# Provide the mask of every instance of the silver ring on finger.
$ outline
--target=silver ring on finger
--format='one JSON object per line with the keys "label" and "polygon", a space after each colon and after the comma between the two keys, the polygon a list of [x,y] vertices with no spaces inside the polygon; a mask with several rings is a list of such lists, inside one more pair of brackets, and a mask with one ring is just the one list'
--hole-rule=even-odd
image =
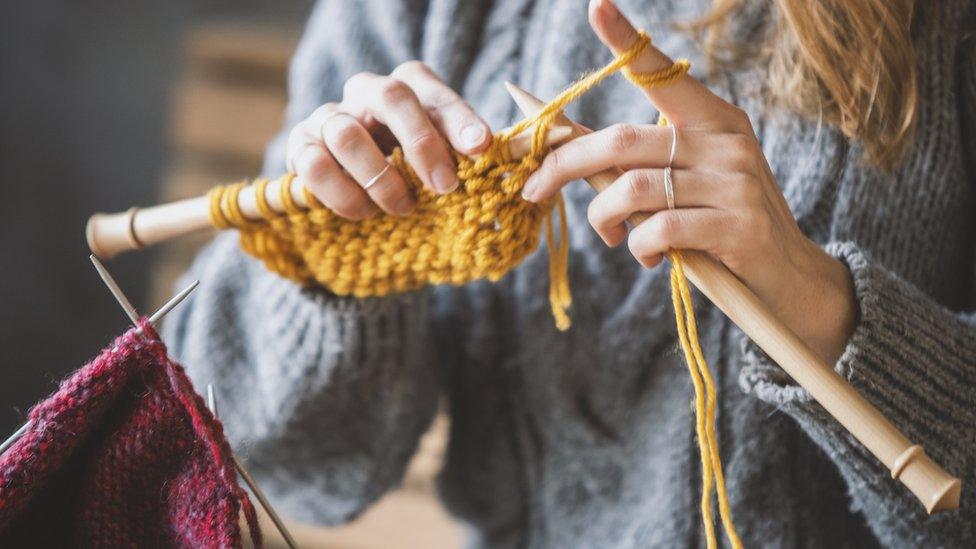
{"label": "silver ring on finger", "polygon": [[664,187],[668,209],[671,210],[675,209],[675,201],[671,166],[666,166],[663,173],[664,179]]}
{"label": "silver ring on finger", "polygon": [[669,123],[668,125],[672,132],[672,140],[670,150],[668,163],[668,167],[672,167],[676,156],[677,148],[677,130],[675,125]]}
{"label": "silver ring on finger", "polygon": [[672,133],[672,140],[669,155],[668,163],[664,170],[664,185],[668,209],[673,210],[675,207],[674,188],[673,187],[672,168],[676,154],[677,148],[677,130],[675,124],[668,124]]}
{"label": "silver ring on finger", "polygon": [[372,177],[362,185],[363,190],[368,190],[372,186],[378,181],[390,170],[391,166],[390,164],[386,164],[386,166],[378,173]]}

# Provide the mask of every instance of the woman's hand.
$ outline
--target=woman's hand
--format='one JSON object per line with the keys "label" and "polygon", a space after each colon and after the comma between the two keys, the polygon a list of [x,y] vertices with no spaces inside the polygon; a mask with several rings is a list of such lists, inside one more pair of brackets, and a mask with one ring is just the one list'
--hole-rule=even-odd
{"label": "woman's hand", "polygon": [[286,158],[289,167],[303,184],[326,206],[345,218],[360,219],[376,214],[378,208],[390,214],[405,215],[413,209],[416,199],[397,170],[389,169],[385,156],[397,143],[403,148],[406,158],[426,186],[438,193],[448,193],[457,187],[456,167],[450,146],[468,155],[483,151],[491,141],[490,128],[459,95],[446,85],[423,62],[411,61],[398,66],[388,77],[362,72],[346,81],[342,103],[329,103],[320,107],[292,130],[288,138]]}
{"label": "woman's hand", "polygon": [[[856,309],[850,275],[845,266],[802,235],[771,172],[745,112],[718,97],[689,76],[670,86],[644,90],[647,96],[677,128],[678,146],[672,173],[675,209],[668,210],[662,169],[668,165],[672,130],[654,125],[616,125],[573,140],[549,154],[537,172],[526,182],[524,197],[535,202],[550,198],[565,184],[615,166],[625,169],[625,174],[594,198],[587,211],[590,223],[608,246],[617,246],[626,239],[632,255],[644,266],[655,267],[669,249],[698,249],[712,254],[744,281],[782,320],[832,364],[840,356],[853,328]],[[609,0],[593,0],[590,5],[590,23],[603,42],[617,54],[627,49],[636,41],[636,30]],[[668,66],[672,61],[650,45],[644,54],[630,65],[635,72],[651,72]],[[648,219],[629,231],[624,221],[635,212],[652,213]]]}

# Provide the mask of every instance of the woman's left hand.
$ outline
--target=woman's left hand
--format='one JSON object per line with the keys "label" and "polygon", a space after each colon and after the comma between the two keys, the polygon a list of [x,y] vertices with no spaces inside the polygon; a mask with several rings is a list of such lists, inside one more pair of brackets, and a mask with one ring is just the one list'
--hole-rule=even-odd
{"label": "woman's left hand", "polygon": [[[667,209],[663,170],[668,164],[673,130],[655,125],[620,124],[580,137],[551,152],[526,185],[523,193],[526,200],[541,201],[550,198],[565,184],[615,166],[625,170],[623,175],[593,200],[588,209],[588,220],[608,246],[617,246],[626,239],[632,255],[647,268],[660,264],[669,249],[694,249],[708,252],[722,262],[762,299],[774,313],[831,364],[840,356],[854,326],[856,309],[851,278],[846,267],[802,234],[770,170],[746,113],[721,99],[688,75],[672,85],[645,90],[646,95],[677,128],[677,152],[672,165],[675,210]],[[590,5],[590,22],[600,39],[617,54],[630,48],[637,38],[636,30],[609,0],[593,0]],[[670,65],[672,61],[651,45],[630,67],[636,72],[651,72]],[[636,212],[651,213],[650,217],[627,233],[626,219]]]}

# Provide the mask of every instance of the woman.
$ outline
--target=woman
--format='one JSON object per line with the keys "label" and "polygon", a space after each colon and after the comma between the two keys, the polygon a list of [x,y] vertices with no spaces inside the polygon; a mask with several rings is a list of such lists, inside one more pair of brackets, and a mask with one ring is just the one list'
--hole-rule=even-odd
{"label": "woman", "polygon": [[[672,133],[655,126],[656,112],[630,83],[614,78],[584,97],[570,115],[598,130],[551,153],[523,190],[527,200],[544,200],[562,189],[569,205],[574,328],[556,332],[547,302],[546,256],[537,253],[502,281],[363,300],[341,298],[280,279],[240,252],[232,235],[223,236],[200,257],[192,272],[202,287],[169,326],[169,340],[200,383],[219,383],[231,440],[244,441],[251,468],[284,511],[295,518],[332,525],[348,521],[397,484],[442,394],[449,404],[453,428],[439,488],[450,511],[471,524],[477,547],[661,547],[701,545],[699,469],[688,378],[677,351],[663,253],[670,248],[701,249],[720,259],[897,426],[965,484],[961,510],[928,517],[914,497],[715,308],[698,298],[703,347],[720,384],[718,431],[735,523],[747,547],[971,546],[975,542],[976,349],[974,212],[976,136],[976,50],[965,34],[976,7],[961,0],[938,2],[719,1],[700,23],[711,49],[672,27],[702,17],[709,6],[694,2],[636,0],[621,9],[656,40],[636,68],[653,69],[668,63],[661,51],[691,58],[695,77],[645,94],[679,129],[674,175],[675,210],[668,210],[661,180]],[[513,0],[319,2],[293,64],[287,134],[269,149],[267,174],[291,168],[321,201],[349,218],[409,212],[414,201],[397,172],[384,169],[382,146],[398,140],[427,187],[449,193],[457,184],[448,147],[474,154],[488,146],[490,132],[520,117],[501,83],[509,79],[546,98],[635,41],[634,26],[609,0],[593,0],[587,18],[578,2]],[[600,195],[575,180],[616,164],[627,172]],[[707,53],[739,51],[739,63],[710,64]],[[637,210],[654,214],[629,232],[622,220]]]}

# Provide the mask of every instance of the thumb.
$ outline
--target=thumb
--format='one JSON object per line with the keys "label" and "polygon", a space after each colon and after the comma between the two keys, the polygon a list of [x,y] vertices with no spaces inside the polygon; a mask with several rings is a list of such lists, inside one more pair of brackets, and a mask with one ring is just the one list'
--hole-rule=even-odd
{"label": "thumb", "polygon": [[[675,124],[681,126],[695,125],[700,126],[713,125],[715,109],[725,102],[700,83],[686,74],[675,82],[667,86],[642,88],[648,99]],[[601,41],[617,55],[629,50],[637,41],[639,33],[636,29],[611,0],[590,0],[588,13],[590,24]],[[629,68],[636,73],[652,73],[666,68],[672,65],[673,61],[650,43],[641,55],[630,63]]]}

